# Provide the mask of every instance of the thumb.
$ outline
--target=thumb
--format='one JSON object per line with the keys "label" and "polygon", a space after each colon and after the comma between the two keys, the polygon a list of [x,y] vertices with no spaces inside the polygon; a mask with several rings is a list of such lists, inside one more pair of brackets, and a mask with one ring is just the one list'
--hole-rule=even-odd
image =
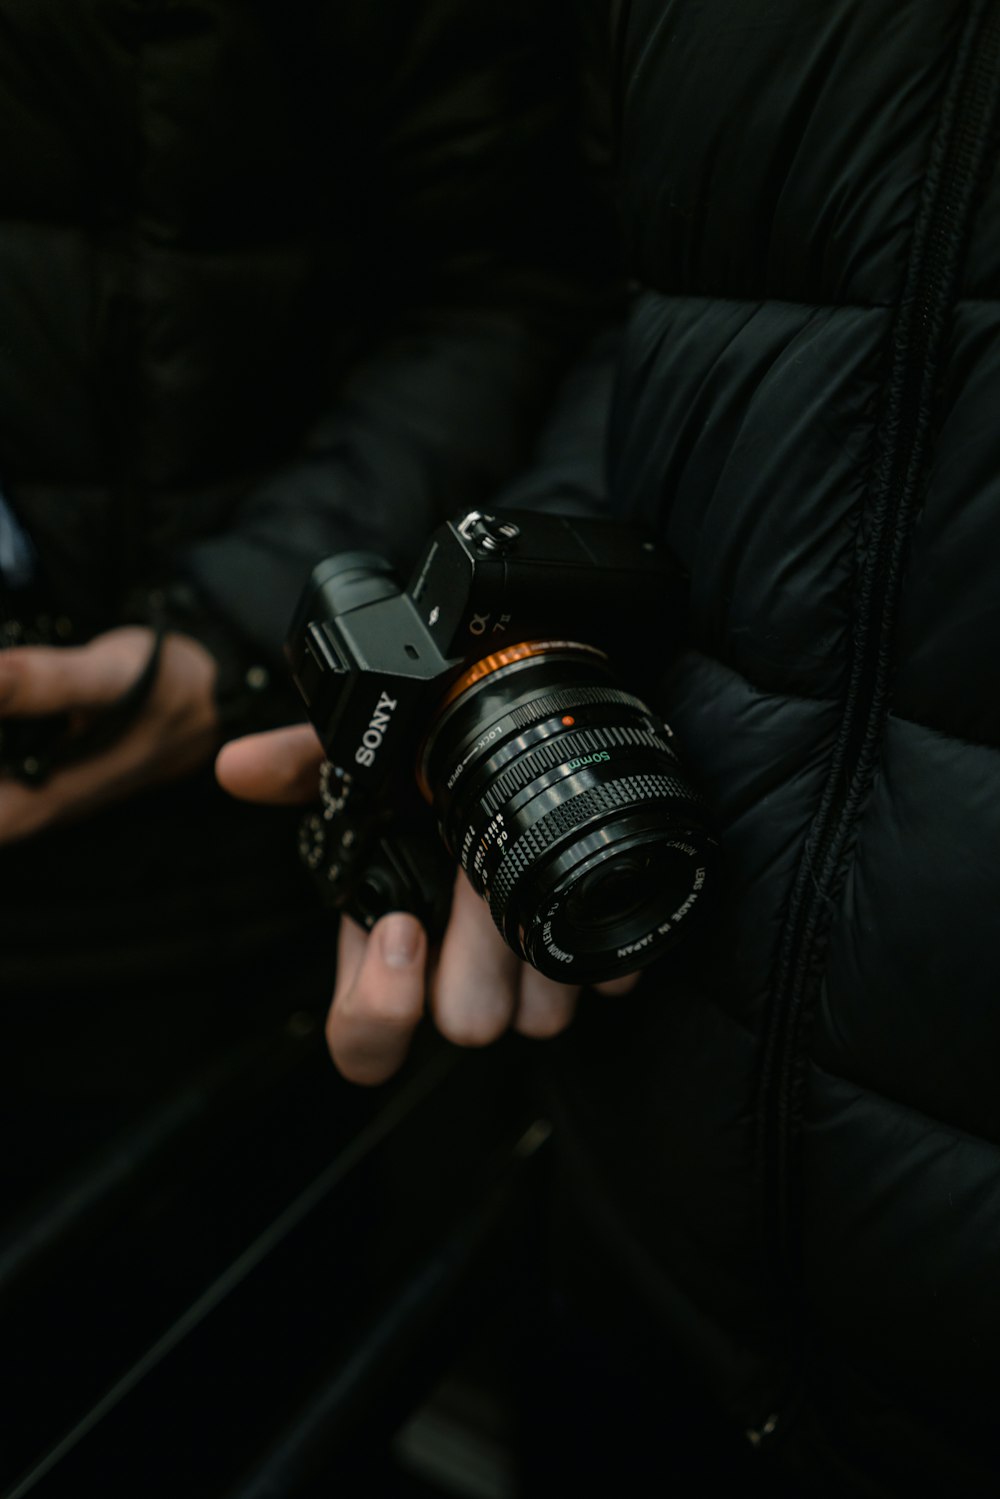
{"label": "thumb", "polygon": [[0,715],[13,717],[46,715],[75,709],[92,710],[110,706],[130,688],[143,670],[154,643],[151,630],[138,626],[114,630],[81,647],[20,647],[0,653]]}
{"label": "thumb", "polygon": [[290,805],[302,804],[316,799],[319,794],[319,772],[324,759],[324,752],[314,731],[309,725],[295,725],[247,736],[230,742],[223,747],[216,761],[216,776],[222,787],[233,796],[255,802]]}

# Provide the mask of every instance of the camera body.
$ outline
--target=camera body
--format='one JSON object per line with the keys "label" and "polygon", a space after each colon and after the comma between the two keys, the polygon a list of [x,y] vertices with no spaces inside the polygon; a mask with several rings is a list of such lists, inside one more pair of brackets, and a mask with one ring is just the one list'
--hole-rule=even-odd
{"label": "camera body", "polygon": [[[499,910],[525,875],[529,886],[541,865],[563,862],[540,895],[542,905],[574,884],[567,871],[577,850],[597,895],[615,871],[596,868],[616,861],[620,906],[627,844],[633,888],[653,866],[632,867],[653,836],[647,814],[652,803],[684,805],[678,837],[659,840],[688,849],[691,906],[702,898],[715,841],[704,823],[699,796],[683,780],[669,728],[641,701],[611,681],[607,658],[627,663],[629,680],[652,685],[662,671],[664,649],[676,638],[684,592],[682,575],[665,552],[630,528],[597,521],[515,512],[494,515],[472,511],[435,531],[404,590],[388,564],[370,553],[343,553],[318,565],[298,607],[286,647],[293,675],[328,757],[323,786],[324,807],[303,826],[302,853],[331,901],[369,927],[388,909],[412,909],[435,932],[445,924],[455,859],[491,906],[496,923],[518,953],[560,979],[596,980],[652,959],[664,941],[610,942],[611,953],[579,955],[554,936],[529,940],[533,916]],[[623,839],[601,831],[628,813],[627,785],[635,785],[642,824]],[[428,801],[434,809],[445,849],[429,833]]]}

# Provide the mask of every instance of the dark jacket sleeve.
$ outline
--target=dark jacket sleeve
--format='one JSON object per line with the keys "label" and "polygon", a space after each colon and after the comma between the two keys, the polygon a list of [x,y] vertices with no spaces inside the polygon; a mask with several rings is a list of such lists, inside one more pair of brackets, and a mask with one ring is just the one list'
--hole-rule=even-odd
{"label": "dark jacket sleeve", "polygon": [[[613,284],[613,239],[600,168],[586,149],[573,6],[550,0],[443,0],[436,4],[366,7],[357,40],[359,67],[377,53],[383,70],[357,121],[368,192],[358,208],[366,276],[358,291],[370,312],[367,347],[336,387],[294,459],[246,494],[225,532],[202,540],[177,557],[177,580],[166,590],[166,620],[202,638],[222,661],[224,690],[237,698],[250,672],[258,684],[278,667],[282,642],[299,591],[317,560],[345,546],[370,546],[407,569],[431,526],[461,507],[488,500],[526,461],[547,404],[564,370],[607,311]],[[385,10],[393,10],[396,30],[385,27]]]}

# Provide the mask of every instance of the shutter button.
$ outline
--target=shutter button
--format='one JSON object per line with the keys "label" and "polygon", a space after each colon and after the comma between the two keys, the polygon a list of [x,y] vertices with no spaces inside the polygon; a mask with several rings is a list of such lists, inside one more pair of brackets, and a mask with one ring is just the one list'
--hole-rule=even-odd
{"label": "shutter button", "polygon": [[494,555],[513,551],[521,531],[516,524],[490,516],[479,515],[471,525],[467,534],[479,550]]}

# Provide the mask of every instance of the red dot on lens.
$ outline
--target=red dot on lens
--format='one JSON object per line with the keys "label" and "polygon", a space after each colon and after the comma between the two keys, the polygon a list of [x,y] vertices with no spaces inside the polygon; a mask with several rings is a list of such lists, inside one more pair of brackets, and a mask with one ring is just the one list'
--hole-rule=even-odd
{"label": "red dot on lens", "polygon": [[562,717],[561,722],[564,726],[569,727],[575,725],[575,718],[569,714]]}

